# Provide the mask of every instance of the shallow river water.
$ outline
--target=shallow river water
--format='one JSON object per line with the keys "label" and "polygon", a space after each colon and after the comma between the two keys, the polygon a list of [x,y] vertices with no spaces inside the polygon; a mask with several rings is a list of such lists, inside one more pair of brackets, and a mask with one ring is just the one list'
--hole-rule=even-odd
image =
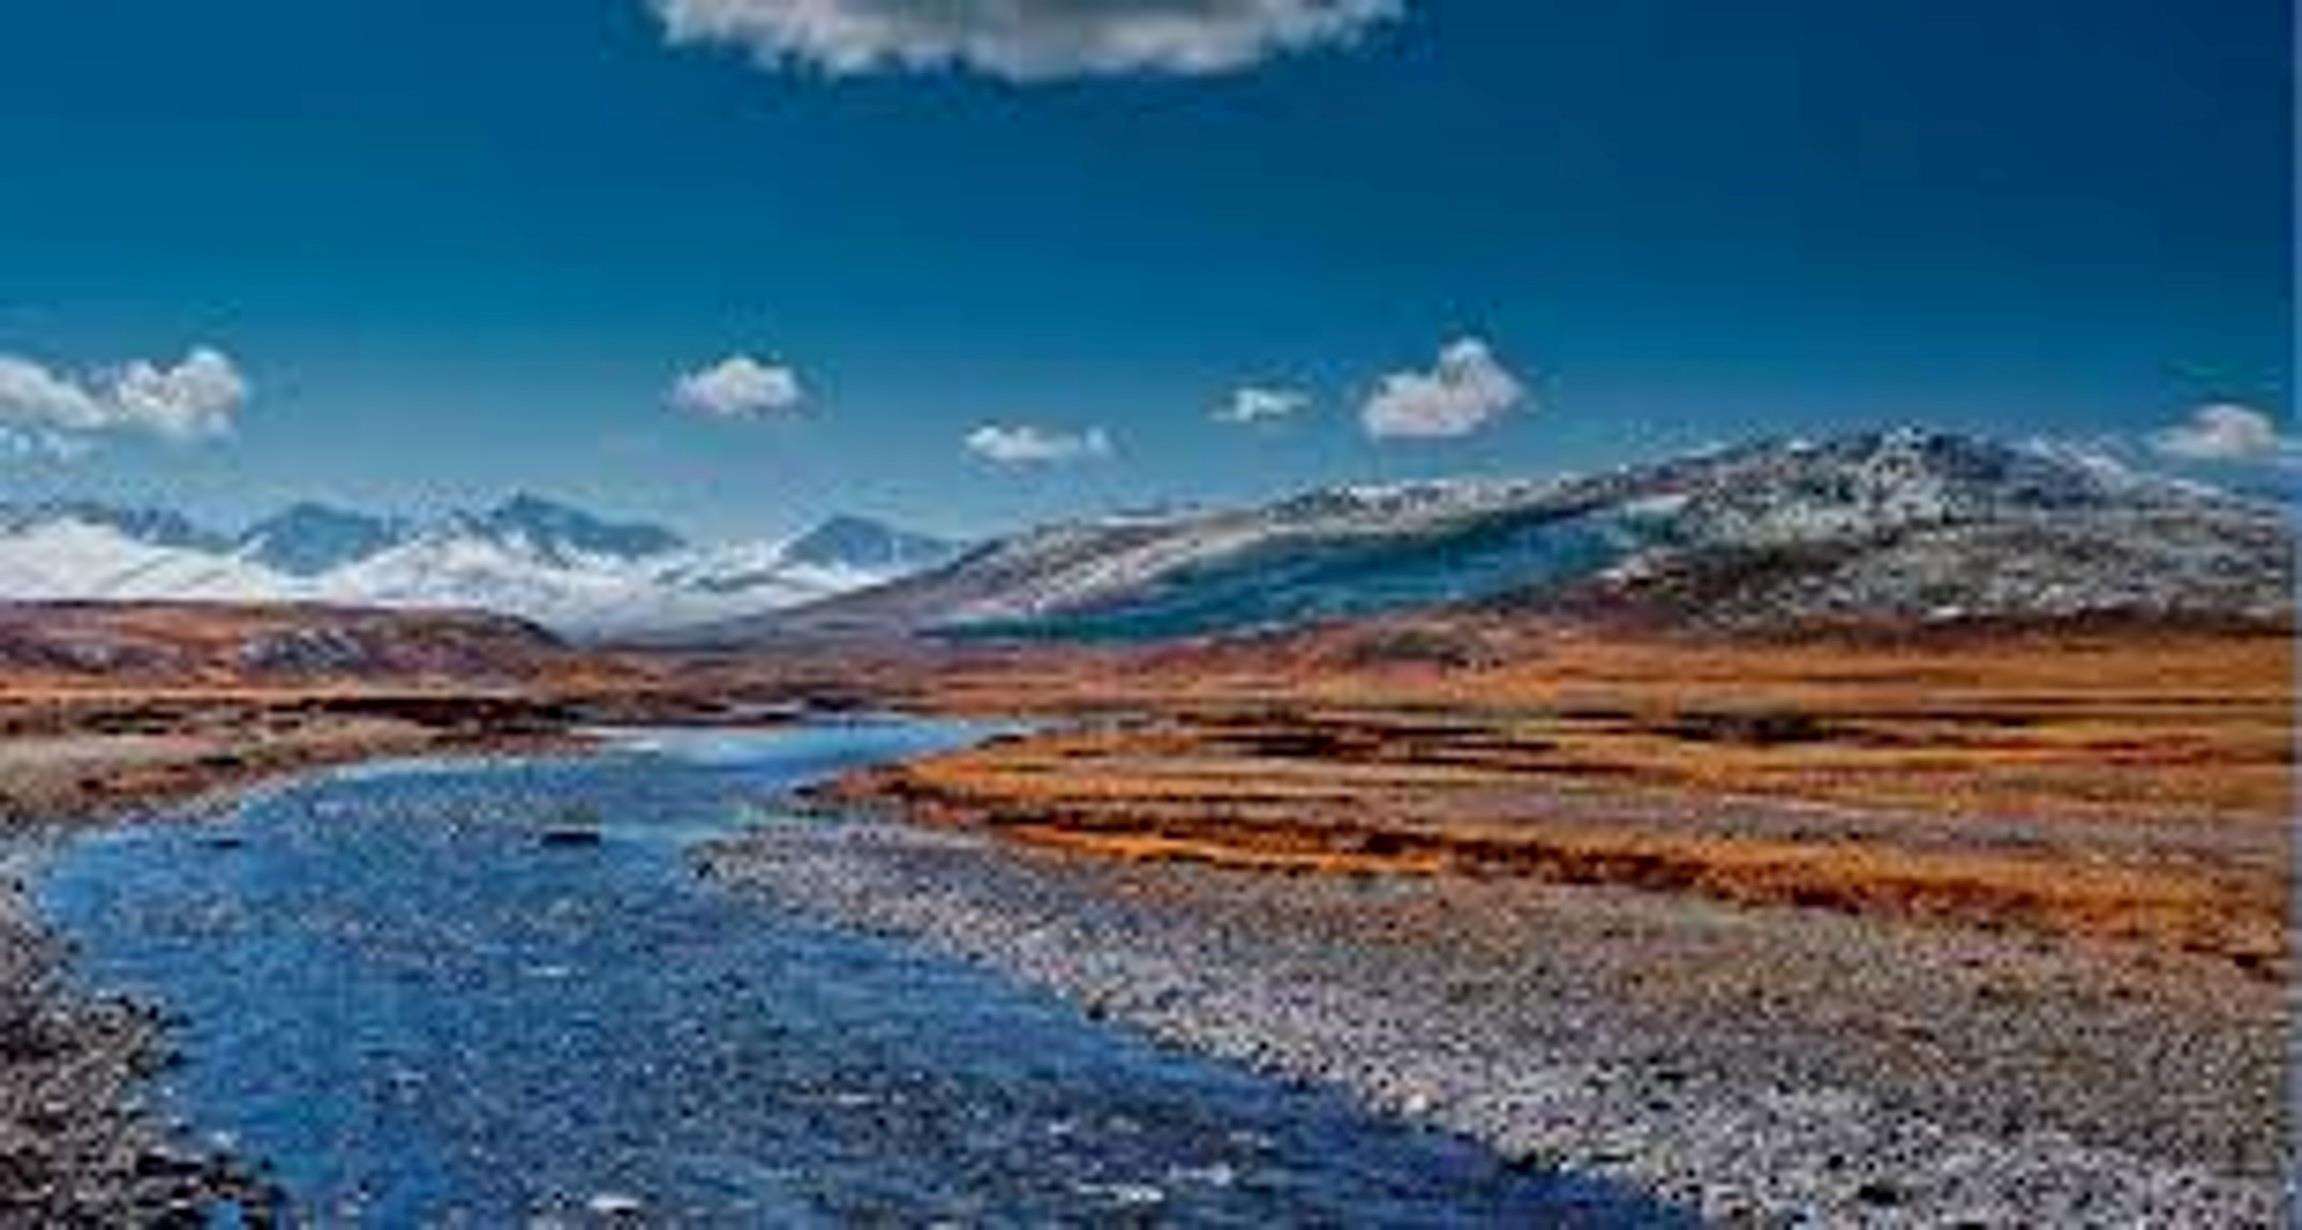
{"label": "shallow river water", "polygon": [[[651,733],[601,757],[492,764],[405,764],[324,774],[251,798],[218,824],[137,826],[81,841],[58,858],[40,888],[47,916],[78,948],[78,973],[93,987],[147,997],[171,1013],[184,1062],[162,1076],[162,1102],[199,1132],[268,1167],[304,1224],[424,1225],[1197,1224],[1650,1224],[1670,1214],[1599,1186],[1509,1167],[1472,1143],[1372,1117],[1338,1097],[1160,1047],[988,972],[727,891],[696,874],[692,845],[757,823],[817,823],[777,811],[778,793],[830,771],[979,736],[952,723],[856,722],[757,734]],[[546,837],[596,830],[598,845]]]}

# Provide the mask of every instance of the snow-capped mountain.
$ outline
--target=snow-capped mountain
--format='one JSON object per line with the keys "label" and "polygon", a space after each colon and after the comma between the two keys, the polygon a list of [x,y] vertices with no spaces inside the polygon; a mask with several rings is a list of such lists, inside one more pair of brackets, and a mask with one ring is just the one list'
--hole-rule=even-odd
{"label": "snow-capped mountain", "polygon": [[595,637],[733,618],[822,598],[951,558],[955,546],[855,518],[839,518],[789,541],[699,547],[660,525],[605,520],[563,504],[523,494],[488,510],[417,522],[307,503],[294,506],[233,536],[209,531],[174,513],[69,503],[0,508],[0,600],[59,600],[309,602],[407,608],[473,608],[526,618],[570,635]]}
{"label": "snow-capped mountain", "polygon": [[780,556],[787,563],[827,569],[886,575],[910,573],[949,561],[954,553],[949,542],[893,528],[881,522],[850,516],[835,516],[781,547]]}
{"label": "snow-capped mountain", "polygon": [[613,560],[636,562],[679,553],[689,545],[677,533],[649,523],[607,521],[575,508],[523,493],[486,512],[453,516],[446,528],[457,537],[489,542],[556,563],[573,564]]}
{"label": "snow-capped mountain", "polygon": [[123,536],[154,545],[177,548],[218,549],[227,544],[227,537],[202,528],[177,512],[154,508],[113,506],[91,501],[58,501],[26,506],[0,506],[0,533],[13,533],[49,522],[68,521],[111,530]]}
{"label": "snow-capped mountain", "polygon": [[404,541],[415,529],[407,522],[306,502],[294,505],[246,530],[235,543],[242,558],[293,576],[314,577],[366,558]]}
{"label": "snow-capped mountain", "polygon": [[228,545],[161,529],[139,528],[165,524],[103,515],[81,506],[61,506],[38,510],[13,510],[0,516],[0,594],[12,598],[75,598],[228,600],[262,595],[275,585],[275,575],[230,553]]}
{"label": "snow-capped mountain", "polygon": [[2048,617],[2088,613],[2256,619],[2291,615],[2290,531],[2276,506],[2131,468],[2106,455],[2047,443],[2011,444],[1908,429],[1815,442],[1773,442],[1708,452],[1586,477],[1524,482],[1439,482],[1327,489],[1259,508],[1059,525],[992,543],[951,564],[892,583],[709,631],[706,640],[795,633],[963,631],[1135,639],[1200,634],[1468,600],[1651,608],[1688,623],[1767,627],[1817,618]]}

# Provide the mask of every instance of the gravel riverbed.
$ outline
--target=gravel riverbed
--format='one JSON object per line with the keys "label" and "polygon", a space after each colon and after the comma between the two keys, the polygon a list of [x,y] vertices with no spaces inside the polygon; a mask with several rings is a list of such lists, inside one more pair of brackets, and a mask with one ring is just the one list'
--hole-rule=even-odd
{"label": "gravel riverbed", "polygon": [[1665,895],[1507,880],[1305,878],[1176,865],[1123,865],[1008,847],[970,835],[883,822],[777,822],[703,855],[714,875],[786,904],[927,942],[1056,992],[1162,1039],[1291,1077],[1342,1086],[1379,1109],[1466,1133],[1528,1163],[1627,1181],[1724,1223],[2275,1226],[2288,1161],[2284,1080],[2289,1013],[2278,984],[2214,963],[1806,911],[1740,909]]}

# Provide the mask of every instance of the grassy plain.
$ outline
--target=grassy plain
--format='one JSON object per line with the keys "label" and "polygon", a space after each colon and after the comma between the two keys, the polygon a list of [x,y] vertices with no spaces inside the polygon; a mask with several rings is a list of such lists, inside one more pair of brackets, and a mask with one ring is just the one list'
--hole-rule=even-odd
{"label": "grassy plain", "polygon": [[1727,900],[1921,916],[1954,924],[2125,940],[2221,956],[2267,973],[2287,963],[2294,761],[2292,639],[2284,633],[2120,628],[1831,633],[1781,642],[1698,640],[1464,617],[1230,644],[1074,654],[987,655],[910,680],[911,702],[931,707],[1109,716],[849,778],[837,794],[894,803],[931,822],[985,826],[1017,840],[1131,859],[1176,859],[1305,872],[1515,875],[1696,893]]}

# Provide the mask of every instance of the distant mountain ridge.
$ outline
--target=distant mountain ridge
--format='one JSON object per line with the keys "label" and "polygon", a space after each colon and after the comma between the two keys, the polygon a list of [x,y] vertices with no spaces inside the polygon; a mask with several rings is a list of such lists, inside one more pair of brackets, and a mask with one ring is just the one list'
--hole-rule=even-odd
{"label": "distant mountain ridge", "polygon": [[377,515],[310,502],[295,504],[232,535],[201,526],[176,512],[71,501],[0,507],[0,601],[311,602],[407,608],[469,608],[529,619],[567,635],[598,637],[740,616],[821,598],[951,559],[959,546],[857,517],[836,517],[791,540],[702,547],[652,522],[608,520],[567,504],[521,493],[491,508],[421,520]]}
{"label": "distant mountain ridge", "polygon": [[364,559],[403,541],[415,528],[407,521],[358,513],[310,502],[295,504],[245,530],[234,543],[241,557],[295,576],[310,577]]}
{"label": "distant mountain ridge", "polygon": [[688,548],[688,542],[675,532],[650,523],[609,521],[566,505],[521,492],[485,513],[459,515],[455,521],[464,533],[490,538],[506,545],[523,546],[545,558],[564,563],[587,558],[638,560],[674,553]]}
{"label": "distant mountain ridge", "polygon": [[898,529],[877,521],[845,515],[830,518],[784,546],[783,557],[793,562],[825,567],[892,573],[905,573],[947,562],[955,554],[950,542]]}
{"label": "distant mountain ridge", "polygon": [[2291,533],[2279,506],[2132,468],[2102,453],[2044,443],[2018,444],[1905,428],[1826,440],[1765,442],[1557,480],[1448,482],[1328,488],[1256,508],[1056,525],[990,543],[951,563],[871,588],[699,631],[697,640],[722,644],[785,636],[957,634],[1143,640],[1232,632],[1460,602],[1637,615],[1687,625],[1764,629],[1832,619],[2058,618],[2086,614],[2253,620],[2292,618]]}
{"label": "distant mountain ridge", "polygon": [[159,546],[219,551],[230,544],[230,537],[199,525],[177,512],[152,507],[112,505],[90,500],[57,500],[25,505],[0,505],[0,533],[14,533],[49,522],[67,520],[109,528],[129,538]]}

